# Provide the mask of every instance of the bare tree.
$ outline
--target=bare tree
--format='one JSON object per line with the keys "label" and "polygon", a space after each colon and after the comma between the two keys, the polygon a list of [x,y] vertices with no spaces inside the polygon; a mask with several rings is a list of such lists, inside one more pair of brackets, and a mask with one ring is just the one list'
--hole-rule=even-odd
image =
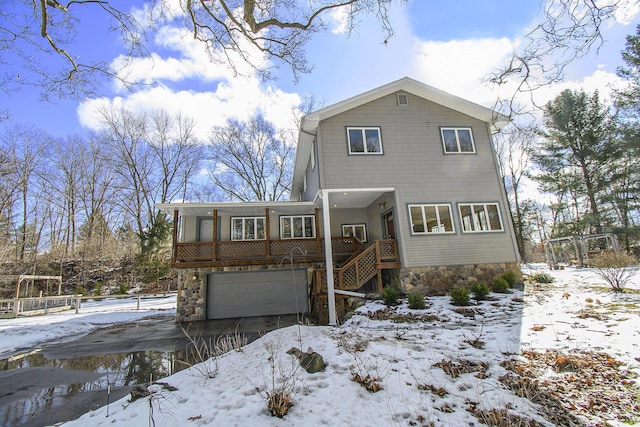
{"label": "bare tree", "polygon": [[11,208],[12,211],[20,216],[15,232],[17,247],[17,258],[22,261],[28,249],[34,251],[38,248],[34,246],[39,239],[35,233],[38,229],[36,225],[38,212],[37,201],[33,193],[36,175],[44,160],[47,146],[50,142],[50,137],[42,131],[34,127],[14,126],[5,131],[1,138],[5,153],[9,159],[9,171],[6,176],[12,180],[7,184],[14,187],[16,196],[17,208]]}
{"label": "bare tree", "polygon": [[137,115],[123,108],[119,109],[112,108],[101,112],[104,127],[104,138],[109,148],[112,165],[118,177],[116,194],[121,208],[134,223],[139,237],[143,234],[146,227],[152,224],[154,218],[153,181],[153,170],[157,167],[155,155],[146,140],[146,115]]}
{"label": "bare tree", "polygon": [[[105,74],[119,79],[127,85],[126,79],[109,63],[99,58],[100,53],[96,51],[88,59],[73,50],[73,43],[77,38],[89,36],[78,31],[85,30],[78,23],[88,14],[105,16],[105,31],[116,31],[123,42],[125,51],[121,58],[130,59],[146,52],[146,32],[148,25],[177,24],[191,31],[195,39],[202,41],[213,61],[226,64],[237,71],[239,63],[245,62],[265,77],[270,77],[268,60],[275,59],[289,66],[294,74],[311,71],[303,48],[313,33],[327,28],[322,19],[331,13],[340,11],[344,13],[345,29],[350,32],[363,14],[372,14],[380,21],[382,29],[381,40],[387,40],[393,33],[389,20],[389,9],[393,3],[402,3],[407,0],[322,0],[310,2],[298,2],[291,0],[260,1],[252,0],[157,0],[143,4],[143,10],[107,0],[76,0],[65,2],[54,0],[14,0],[10,8],[0,7],[0,63],[20,62],[28,72],[23,75],[0,75],[0,82],[5,91],[22,83],[43,85],[45,96],[83,96],[94,93],[97,88],[96,73]],[[54,69],[43,66],[44,60],[58,57],[58,63]],[[260,53],[259,58],[248,51],[254,50]]]}
{"label": "bare tree", "polygon": [[195,122],[191,119],[178,114],[174,117],[170,117],[165,111],[160,110],[152,113],[148,129],[147,138],[151,147],[158,161],[160,177],[158,193],[154,199],[158,202],[163,203],[168,202],[176,198],[186,199],[191,178],[198,173],[201,165],[202,149],[194,133]]}
{"label": "bare tree", "polygon": [[487,76],[488,81],[497,85],[509,85],[508,97],[498,101],[496,108],[511,116],[524,112],[515,99],[521,94],[529,95],[531,102],[534,102],[533,93],[538,89],[562,81],[566,68],[576,60],[599,48],[603,44],[602,30],[615,16],[616,12],[626,4],[623,0],[614,0],[606,2],[600,2],[589,0],[545,0],[543,4],[543,18],[522,39],[521,48],[517,49],[508,63],[502,68]]}
{"label": "bare tree", "polygon": [[[403,4],[408,0],[317,0],[306,2],[290,0],[156,0],[143,4],[143,10],[122,6],[116,1],[77,0],[66,2],[55,0],[14,0],[11,8],[0,8],[0,63],[22,63],[30,75],[0,75],[0,86],[6,91],[23,83],[43,85],[45,96],[81,96],[94,93],[99,81],[94,74],[101,73],[119,79],[125,84],[131,83],[112,64],[99,59],[99,50],[80,56],[73,49],[74,39],[87,36],[78,24],[87,13],[104,16],[109,30],[116,31],[124,43],[121,65],[126,66],[129,60],[147,52],[146,30],[151,27],[167,24],[179,26],[190,31],[194,39],[203,43],[212,61],[225,64],[237,72],[242,64],[247,64],[264,77],[271,78],[274,64],[286,64],[293,72],[295,77],[312,69],[304,50],[307,42],[315,33],[327,29],[327,16],[341,16],[345,33],[351,33],[364,15],[375,16],[381,25],[380,39],[386,43],[394,34],[390,19],[390,9],[393,4]],[[512,84],[511,95],[500,101],[499,106],[504,112],[516,112],[514,100],[518,94],[531,93],[539,88],[561,80],[568,65],[601,46],[602,30],[627,3],[623,0],[600,2],[589,0],[545,0],[540,21],[523,37],[523,43],[504,67],[486,78],[497,85]],[[43,59],[59,58],[58,66],[43,66]]]}
{"label": "bare tree", "polygon": [[219,188],[231,199],[241,201],[271,201],[283,199],[290,191],[289,186],[293,171],[294,147],[292,136],[285,133],[276,134],[275,128],[260,115],[252,117],[247,123],[229,119],[225,127],[214,127],[210,141],[210,159],[214,166],[210,174],[214,185]]}
{"label": "bare tree", "polygon": [[498,160],[505,189],[512,202],[511,206],[519,251],[522,259],[526,259],[525,242],[526,216],[521,191],[521,181],[529,173],[530,165],[530,158],[538,133],[535,123],[522,126],[511,126],[496,137],[496,146],[498,154]]}
{"label": "bare tree", "polygon": [[144,27],[136,18],[134,11],[121,9],[121,6],[107,0],[76,0],[65,2],[54,0],[15,0],[0,9],[0,64],[10,63],[22,65],[23,73],[15,75],[0,74],[0,87],[6,91],[14,90],[22,84],[42,84],[44,98],[69,96],[79,98],[93,94],[101,84],[95,74],[106,74],[118,79],[117,70],[113,69],[108,61],[100,58],[99,49],[94,49],[91,57],[82,56],[72,50],[77,37],[89,37],[96,34],[97,29],[93,26],[85,30],[91,30],[91,34],[77,33],[81,28],[80,21],[90,13],[105,17],[104,32],[117,31],[125,50],[125,57],[132,58],[144,53]]}
{"label": "bare tree", "polygon": [[192,120],[179,115],[172,117],[160,111],[149,114],[144,113],[136,114],[125,109],[112,109],[101,111],[105,128],[103,137],[109,149],[109,160],[117,177],[115,181],[120,207],[126,214],[123,222],[133,221],[137,233],[141,240],[147,231],[153,228],[157,219],[155,203],[163,203],[178,198],[185,198],[191,178],[199,171],[201,149],[193,132],[194,124]]}

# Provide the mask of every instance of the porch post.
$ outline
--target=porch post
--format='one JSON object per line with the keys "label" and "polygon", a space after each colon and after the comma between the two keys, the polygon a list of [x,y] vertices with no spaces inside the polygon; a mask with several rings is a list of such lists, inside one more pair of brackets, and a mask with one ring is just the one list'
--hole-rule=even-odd
{"label": "porch post", "polygon": [[325,245],[325,257],[327,280],[327,282],[329,325],[337,325],[336,314],[334,283],[334,277],[332,257],[331,232],[329,195],[330,191],[322,189],[323,216],[324,237]]}
{"label": "porch post", "polygon": [[213,218],[213,222],[212,243],[212,259],[213,261],[217,261],[217,242],[218,220],[218,212],[215,208],[212,212]]}
{"label": "porch post", "polygon": [[177,255],[178,237],[178,228],[179,212],[176,208],[174,211],[173,220],[173,229],[172,256],[172,262],[176,262]]}
{"label": "porch post", "polygon": [[271,250],[270,246],[271,242],[270,235],[270,210],[269,208],[265,208],[265,219],[266,245],[266,249],[265,247],[266,253],[266,257],[270,257],[271,255]]}

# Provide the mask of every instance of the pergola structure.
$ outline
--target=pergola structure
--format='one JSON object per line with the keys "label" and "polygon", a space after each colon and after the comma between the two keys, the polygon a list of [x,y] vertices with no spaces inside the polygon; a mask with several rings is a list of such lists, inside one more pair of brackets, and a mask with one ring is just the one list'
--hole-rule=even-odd
{"label": "pergola structure", "polygon": [[[599,233],[601,234],[578,235],[549,239],[544,242],[545,252],[548,264],[550,269],[558,269],[561,261],[575,260],[579,269],[588,265],[589,255],[589,243],[600,241],[600,248],[616,252],[620,251],[618,240],[616,235],[612,233]],[[572,248],[567,250],[567,245]]]}
{"label": "pergola structure", "polygon": [[[36,296],[31,294],[35,288],[35,281],[45,281],[48,285],[48,282],[53,281],[57,283],[57,295],[62,295],[62,276],[29,275],[11,275],[9,276],[0,276],[0,280],[17,283],[15,291],[15,298],[28,297]],[[53,289],[50,296],[53,296]],[[25,282],[25,286],[23,286],[23,282]]]}

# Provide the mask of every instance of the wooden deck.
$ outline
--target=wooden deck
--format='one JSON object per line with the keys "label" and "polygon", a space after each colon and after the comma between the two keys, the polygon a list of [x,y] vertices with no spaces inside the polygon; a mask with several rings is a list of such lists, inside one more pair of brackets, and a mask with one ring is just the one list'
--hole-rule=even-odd
{"label": "wooden deck", "polygon": [[[315,238],[313,239],[293,239],[271,240],[202,242],[175,243],[171,267],[178,268],[216,267],[275,264],[293,255],[295,262],[325,262],[325,248],[324,239]],[[332,253],[335,261],[343,261],[362,249],[364,245],[355,238],[349,237],[332,238]]]}

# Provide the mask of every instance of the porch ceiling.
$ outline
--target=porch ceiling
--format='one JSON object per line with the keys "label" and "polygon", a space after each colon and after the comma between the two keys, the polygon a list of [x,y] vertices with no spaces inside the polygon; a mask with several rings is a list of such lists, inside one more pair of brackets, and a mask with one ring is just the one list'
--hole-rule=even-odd
{"label": "porch ceiling", "polygon": [[342,189],[330,190],[329,197],[329,202],[330,208],[365,208],[369,206],[384,194],[395,191],[393,188],[377,188],[375,189]]}
{"label": "porch ceiling", "polygon": [[312,214],[317,206],[312,202],[217,202],[213,203],[174,203],[158,204],[157,207],[162,211],[172,214],[174,210],[178,210],[180,216],[212,216],[213,210],[217,210],[219,215],[236,215],[241,216],[264,215],[266,209],[270,210],[274,213],[287,215],[288,214]]}

